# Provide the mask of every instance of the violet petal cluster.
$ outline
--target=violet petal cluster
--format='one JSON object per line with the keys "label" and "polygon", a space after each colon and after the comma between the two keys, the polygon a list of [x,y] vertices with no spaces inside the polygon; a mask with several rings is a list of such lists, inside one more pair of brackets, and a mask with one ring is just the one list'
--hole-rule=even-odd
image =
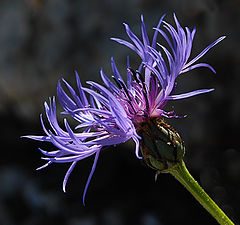
{"label": "violet petal cluster", "polygon": [[[66,184],[69,176],[78,161],[95,154],[95,159],[84,192],[84,196],[85,198],[86,191],[96,166],[100,151],[103,147],[122,143],[132,138],[136,144],[136,155],[140,158],[138,155],[139,147],[139,138],[132,122],[128,117],[124,109],[115,96],[107,89],[94,82],[90,82],[92,86],[96,87],[101,93],[101,94],[89,88],[82,87],[78,74],[76,72],[76,81],[78,89],[77,93],[64,79],[63,81],[71,95],[68,95],[62,86],[60,81],[58,82],[57,91],[57,95],[62,108],[64,109],[63,114],[68,115],[75,119],[77,123],[73,130],[68,123],[66,117],[64,120],[65,129],[62,129],[59,124],[57,119],[55,98],[49,99],[49,104],[45,102],[45,108],[46,116],[52,130],[47,130],[43,120],[42,115],[40,115],[40,119],[42,127],[45,133],[43,136],[27,136],[25,137],[40,141],[51,142],[59,150],[49,151],[39,149],[45,157],[41,157],[48,162],[37,170],[44,168],[53,163],[71,163],[63,182],[63,191],[65,192],[66,188]],[[86,96],[87,92],[89,95],[89,101]]]}
{"label": "violet petal cluster", "polygon": [[[196,31],[196,27],[191,31],[188,27],[182,28],[175,14],[174,15],[176,29],[171,25],[163,20],[164,15],[160,20],[156,28],[153,28],[155,31],[153,38],[152,45],[150,44],[143,18],[141,15],[142,25],[141,23],[142,37],[142,41],[134,35],[128,25],[124,24],[125,26],[126,32],[132,43],[116,38],[110,38],[113,40],[128,47],[136,52],[142,58],[142,63],[145,67],[144,76],[144,84],[146,88],[147,100],[150,104],[149,105],[148,114],[154,117],[165,116],[169,115],[163,110],[163,108],[169,100],[174,100],[186,98],[196,95],[212,91],[215,89],[203,89],[177,95],[173,95],[176,85],[175,81],[178,75],[199,67],[207,67],[215,73],[215,71],[208,63],[201,63],[193,64],[196,62],[210,50],[214,46],[225,38],[225,35],[219,38],[208,46],[194,58],[189,61],[193,42]],[[165,40],[168,46],[164,46],[161,44],[156,42],[157,34],[160,34]],[[130,79],[128,76],[128,83],[131,83]],[[162,29],[159,26],[163,24]],[[158,45],[159,49],[156,48]]]}
{"label": "violet petal cluster", "polygon": [[[49,103],[44,103],[46,116],[51,129],[47,129],[44,123],[42,115],[40,117],[42,127],[45,134],[41,136],[24,136],[38,141],[50,142],[58,149],[51,151],[39,149],[44,156],[45,164],[37,169],[41,169],[53,163],[71,163],[63,181],[63,191],[65,192],[68,178],[78,161],[95,154],[94,163],[85,187],[83,197],[83,204],[85,198],[86,192],[97,163],[100,151],[108,146],[123,143],[132,138],[136,145],[135,152],[136,156],[141,159],[139,155],[139,140],[141,137],[137,134],[138,126],[141,122],[146,121],[152,117],[178,117],[172,112],[166,112],[163,108],[169,100],[173,100],[185,98],[212,91],[214,89],[203,89],[181,94],[173,94],[176,87],[176,79],[178,75],[189,71],[198,67],[208,67],[214,72],[214,70],[209,64],[203,63],[194,64],[215,45],[225,38],[224,36],[219,38],[207,47],[193,59],[189,61],[189,59],[196,30],[195,27],[192,31],[187,27],[183,28],[179,23],[175,15],[174,16],[176,28],[163,20],[163,15],[154,31],[152,43],[150,43],[142,15],[141,18],[141,25],[142,41],[133,33],[128,25],[124,24],[128,36],[131,42],[116,38],[111,39],[128,47],[137,53],[141,57],[141,61],[138,72],[132,69],[127,61],[127,82],[124,81],[117,68],[114,59],[110,59],[113,73],[112,81],[101,69],[100,73],[104,86],[92,81],[86,82],[90,87],[83,87],[80,81],[78,74],[76,72],[76,90],[68,83],[63,79],[57,83],[57,96],[63,110],[64,120],[64,127],[60,127],[57,115],[55,98],[50,98]],[[167,46],[164,46],[156,41],[159,34],[165,39]],[[67,117],[73,118],[76,122],[75,127],[71,127],[67,121]],[[62,83],[66,86],[63,88]]]}

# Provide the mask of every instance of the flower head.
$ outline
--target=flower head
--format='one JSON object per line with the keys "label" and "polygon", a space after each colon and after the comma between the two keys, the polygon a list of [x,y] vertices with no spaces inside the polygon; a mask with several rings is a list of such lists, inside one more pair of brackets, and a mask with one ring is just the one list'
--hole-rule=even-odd
{"label": "flower head", "polygon": [[[142,89],[137,93],[141,96],[137,96],[142,100],[144,99],[143,94],[147,95],[145,99],[145,109],[148,116],[152,117],[167,116],[167,113],[163,111],[163,108],[169,100],[173,100],[185,98],[200,94],[209,92],[215,89],[203,89],[177,95],[172,95],[176,87],[176,80],[177,76],[196,68],[201,67],[207,67],[215,73],[215,71],[209,64],[203,63],[193,64],[203,56],[214,46],[225,38],[225,35],[219,38],[207,47],[193,59],[189,61],[194,37],[196,32],[195,27],[192,31],[187,27],[185,27],[185,31],[180,25],[174,13],[174,18],[177,30],[168,23],[164,21],[162,16],[157,27],[153,29],[155,30],[152,46],[148,45],[148,37],[146,33],[146,29],[144,24],[143,17],[141,17],[142,21],[142,25],[141,26],[143,43],[133,34],[128,25],[125,24],[126,32],[134,45],[126,41],[115,38],[111,39],[132,49],[140,56],[145,67],[144,78],[139,72],[137,80],[135,78],[135,85],[129,86],[129,92],[133,92],[133,89]],[[159,33],[167,42],[168,46],[164,46],[158,43],[156,44],[156,37]],[[128,83],[131,84],[131,77],[128,75]],[[163,29],[159,29],[161,24],[163,24]],[[155,49],[157,44],[159,46],[159,50]],[[141,107],[141,111],[143,111],[143,107]]]}
{"label": "flower head", "polygon": [[[151,45],[144,23],[143,16],[141,16],[141,23],[142,41],[132,32],[127,24],[124,24],[127,34],[133,43],[121,39],[113,38],[111,39],[128,47],[137,53],[142,60],[138,71],[133,70],[130,66],[128,60],[126,72],[127,74],[127,82],[125,83],[117,68],[113,57],[111,61],[114,82],[107,77],[102,69],[100,73],[104,86],[92,81],[87,82],[90,86],[89,88],[83,87],[76,72],[77,92],[64,79],[58,82],[57,91],[57,97],[63,109],[63,114],[74,118],[76,122],[76,126],[71,128],[65,117],[64,122],[64,128],[60,127],[57,117],[55,98],[50,98],[49,103],[44,102],[45,108],[46,116],[51,127],[50,131],[45,126],[41,114],[40,119],[45,134],[42,136],[24,136],[36,140],[50,142],[58,149],[53,151],[47,151],[40,149],[47,163],[38,169],[41,169],[53,163],[71,163],[63,182],[63,190],[65,191],[66,184],[69,176],[78,161],[95,154],[95,159],[83,195],[83,202],[90,181],[96,166],[100,151],[106,146],[119,144],[125,142],[130,139],[133,139],[136,145],[135,152],[139,159],[139,143],[141,136],[139,130],[142,126],[153,119],[159,117],[178,117],[172,112],[166,112],[163,108],[169,100],[173,100],[185,98],[212,91],[214,89],[202,89],[182,94],[174,95],[173,93],[176,87],[176,81],[177,76],[198,67],[208,67],[215,72],[211,66],[205,63],[194,64],[215,45],[226,37],[221,37],[207,47],[193,59],[189,61],[193,41],[196,29],[191,30],[186,27],[185,30],[181,27],[175,15],[174,17],[176,28],[164,21],[162,16],[154,32],[153,39]],[[157,43],[157,36],[160,35],[166,40],[167,47]],[[67,93],[62,86],[62,81],[68,90]],[[172,130],[173,135],[178,135],[173,130]],[[164,126],[165,131],[167,126]]]}

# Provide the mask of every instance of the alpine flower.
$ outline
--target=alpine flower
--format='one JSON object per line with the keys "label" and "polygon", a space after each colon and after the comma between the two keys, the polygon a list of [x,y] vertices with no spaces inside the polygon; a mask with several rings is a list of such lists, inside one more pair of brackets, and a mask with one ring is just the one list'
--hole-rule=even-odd
{"label": "alpine flower", "polygon": [[[195,57],[189,60],[196,29],[191,30],[187,27],[183,28],[174,14],[175,28],[164,20],[164,15],[154,29],[153,41],[150,43],[142,15],[141,18],[141,39],[135,35],[127,24],[124,24],[126,31],[130,41],[126,41],[118,38],[111,38],[115,41],[130,48],[140,56],[141,60],[138,70],[131,69],[128,59],[126,71],[127,81],[125,82],[118,70],[113,57],[111,60],[111,64],[113,75],[112,81],[101,69],[100,74],[104,85],[91,81],[86,82],[90,87],[83,87],[76,71],[76,91],[66,80],[59,81],[57,87],[57,97],[63,109],[63,113],[66,117],[64,120],[64,127],[60,126],[57,118],[55,97],[49,99],[49,103],[45,102],[45,113],[51,128],[49,131],[46,127],[41,114],[40,119],[42,127],[45,134],[42,136],[24,136],[39,141],[50,142],[58,149],[53,151],[39,149],[45,157],[46,164],[37,169],[41,169],[53,163],[71,163],[63,181],[63,191],[65,192],[68,178],[78,161],[95,154],[94,162],[83,193],[83,203],[85,198],[86,192],[92,176],[94,172],[100,152],[105,146],[120,144],[132,139],[136,143],[135,152],[136,156],[140,159],[143,157],[139,150],[139,144],[142,137],[139,131],[140,127],[143,122],[147,122],[154,118],[175,117],[179,117],[173,112],[165,112],[164,107],[168,101],[186,98],[196,95],[213,91],[213,89],[203,89],[181,94],[174,94],[176,86],[176,78],[180,75],[198,67],[206,67],[210,69],[215,73],[215,71],[209,64],[203,63],[194,64],[214,46],[225,38],[225,36],[219,38],[208,46]],[[67,121],[67,116],[71,116],[76,122],[76,126],[71,128]],[[159,35],[165,39],[167,45],[165,46],[156,41]],[[65,87],[61,86],[64,82]]]}

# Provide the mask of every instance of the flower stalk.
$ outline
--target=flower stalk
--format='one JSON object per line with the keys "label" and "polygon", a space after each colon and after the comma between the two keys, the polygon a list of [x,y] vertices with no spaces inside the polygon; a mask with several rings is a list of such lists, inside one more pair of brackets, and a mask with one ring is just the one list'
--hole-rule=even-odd
{"label": "flower stalk", "polygon": [[181,163],[176,167],[169,169],[169,173],[171,174],[186,188],[202,206],[217,220],[219,224],[224,225],[234,225],[234,224],[228,217],[218,206],[208,195],[198,183],[191,175],[187,169],[184,162],[182,160]]}

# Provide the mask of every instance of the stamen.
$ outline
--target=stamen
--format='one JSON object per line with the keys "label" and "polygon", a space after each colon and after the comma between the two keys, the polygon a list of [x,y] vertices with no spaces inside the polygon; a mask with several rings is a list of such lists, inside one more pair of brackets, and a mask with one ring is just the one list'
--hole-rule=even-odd
{"label": "stamen", "polygon": [[138,71],[136,71],[136,74],[138,74],[144,90],[144,92],[143,92],[146,104],[146,108],[148,112],[149,109],[149,104],[147,95],[147,91],[143,75]]}
{"label": "stamen", "polygon": [[136,74],[139,75],[140,80],[142,84],[145,84],[144,78],[142,74],[137,70],[136,69]]}
{"label": "stamen", "polygon": [[132,68],[128,68],[129,72],[133,75],[134,79],[136,80],[138,84],[142,84],[143,89],[143,93],[145,100],[147,113],[149,110],[149,104],[147,95],[147,91],[143,75],[138,71],[133,70]]}
{"label": "stamen", "polygon": [[127,89],[123,82],[120,80],[118,80],[122,87],[130,102],[131,100],[132,102],[132,99],[129,94]]}
{"label": "stamen", "polygon": [[124,84],[121,80],[118,80],[118,81],[121,85],[124,91],[124,92],[126,95],[128,99],[127,101],[132,108],[135,114],[136,114],[136,112],[132,104],[132,100],[131,96],[130,96],[128,91],[125,85]]}
{"label": "stamen", "polygon": [[122,89],[121,83],[119,83],[119,79],[118,81],[113,75],[112,77],[113,79],[117,85],[119,89]]}
{"label": "stamen", "polygon": [[119,89],[123,89],[124,93],[125,94],[127,98],[126,100],[131,107],[134,112],[135,115],[136,113],[136,112],[132,104],[132,99],[129,94],[127,89],[123,82],[119,79],[116,79],[113,75],[112,77],[117,85]]}
{"label": "stamen", "polygon": [[135,70],[129,67],[128,69],[131,74],[138,83],[140,83],[138,78],[137,78]]}

